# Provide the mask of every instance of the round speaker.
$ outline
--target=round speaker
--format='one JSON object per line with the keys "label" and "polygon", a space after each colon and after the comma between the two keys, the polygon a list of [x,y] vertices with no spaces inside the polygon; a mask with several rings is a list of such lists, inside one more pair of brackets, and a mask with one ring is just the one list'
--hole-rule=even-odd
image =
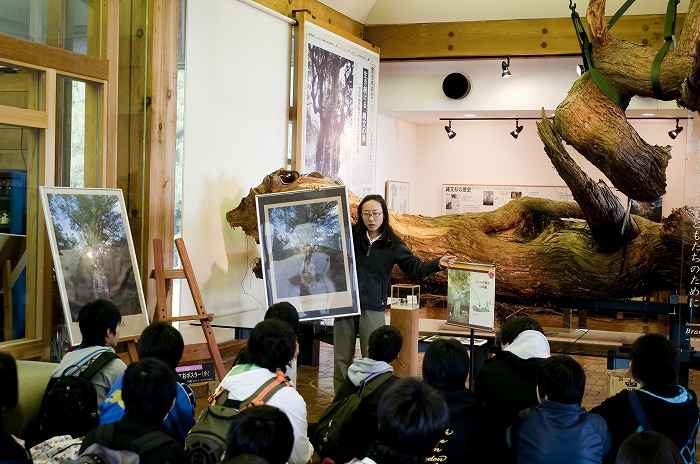
{"label": "round speaker", "polygon": [[468,95],[471,89],[471,83],[469,79],[465,74],[459,72],[455,72],[448,75],[444,78],[442,87],[444,93],[449,99],[456,100],[462,100]]}

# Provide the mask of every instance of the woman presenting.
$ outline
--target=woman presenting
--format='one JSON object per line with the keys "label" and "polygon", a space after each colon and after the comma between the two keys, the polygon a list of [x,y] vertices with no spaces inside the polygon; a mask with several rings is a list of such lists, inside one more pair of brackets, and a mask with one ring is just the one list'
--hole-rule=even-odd
{"label": "woman presenting", "polygon": [[387,207],[384,198],[380,195],[367,195],[358,206],[359,220],[353,228],[353,239],[360,299],[361,316],[335,318],[333,335],[334,341],[334,387],[336,391],[346,376],[348,368],[353,361],[357,333],[359,328],[361,355],[367,357],[369,335],[378,327],[385,325],[385,313],[390,273],[395,263],[410,277],[422,278],[451,266],[455,261],[455,257],[450,255],[424,261],[414,255],[390,227]]}

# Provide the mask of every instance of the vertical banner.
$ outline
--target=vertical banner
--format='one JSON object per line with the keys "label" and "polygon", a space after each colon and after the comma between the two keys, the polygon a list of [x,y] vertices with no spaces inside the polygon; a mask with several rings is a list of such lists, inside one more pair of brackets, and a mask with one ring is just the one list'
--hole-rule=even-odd
{"label": "vertical banner", "polygon": [[378,50],[360,39],[350,36],[328,25],[321,26],[306,15],[302,15],[298,35],[295,39],[295,95],[296,120],[293,165],[294,170],[306,173],[317,171],[332,179],[339,179],[355,194],[361,196],[376,192],[376,159],[377,85],[379,58]]}
{"label": "vertical banner", "polygon": [[495,319],[495,264],[481,264],[457,262],[448,270],[448,309],[447,324],[456,325],[480,329],[493,330]]}

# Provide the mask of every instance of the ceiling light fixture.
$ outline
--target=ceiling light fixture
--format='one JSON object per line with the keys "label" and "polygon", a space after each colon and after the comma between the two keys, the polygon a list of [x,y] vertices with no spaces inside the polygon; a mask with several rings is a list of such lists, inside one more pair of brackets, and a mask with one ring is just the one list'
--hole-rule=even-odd
{"label": "ceiling light fixture", "polygon": [[679,126],[679,119],[676,119],[676,128],[668,132],[668,134],[671,139],[676,139],[676,138],[680,132],[682,132],[683,129],[684,128]]}
{"label": "ceiling light fixture", "polygon": [[520,120],[516,119],[515,128],[515,130],[511,131],[510,134],[514,139],[517,139],[520,133],[523,129],[523,126],[519,125],[519,121]]}
{"label": "ceiling light fixture", "polygon": [[509,69],[510,63],[510,56],[509,58],[508,56],[506,61],[502,61],[502,72],[501,77],[503,78],[507,78],[511,76],[511,73]]}
{"label": "ceiling light fixture", "polygon": [[585,65],[583,64],[578,64],[576,67],[576,71],[579,77],[580,76],[586,71]]}
{"label": "ceiling light fixture", "polygon": [[449,139],[452,139],[457,135],[456,132],[451,129],[451,121],[450,119],[448,126],[445,126],[445,130]]}

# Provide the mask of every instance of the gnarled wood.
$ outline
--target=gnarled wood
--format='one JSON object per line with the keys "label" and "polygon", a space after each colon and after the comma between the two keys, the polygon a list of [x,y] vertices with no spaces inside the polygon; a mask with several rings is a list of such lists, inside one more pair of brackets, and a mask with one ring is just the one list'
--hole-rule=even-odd
{"label": "gnarled wood", "polygon": [[[426,259],[449,253],[455,254],[460,261],[497,264],[496,292],[501,299],[535,302],[557,300],[623,298],[649,294],[655,290],[676,288],[682,264],[679,258],[683,237],[681,228],[693,218],[690,210],[678,210],[661,224],[634,217],[640,233],[623,247],[611,252],[601,252],[578,204],[531,198],[512,201],[492,212],[429,217],[389,213],[392,227],[417,256]],[[293,182],[285,183],[273,179],[286,175],[286,171],[280,170],[266,177],[264,182],[250,191],[237,208],[226,214],[231,227],[240,227],[257,239],[257,232],[254,195],[258,194],[337,185],[336,181],[322,177],[318,173],[297,177]],[[421,281],[423,292],[446,295],[446,273],[439,273]],[[349,198],[353,221],[357,220],[356,210],[360,199],[352,193]],[[396,267],[391,277],[397,282],[411,281]]]}

